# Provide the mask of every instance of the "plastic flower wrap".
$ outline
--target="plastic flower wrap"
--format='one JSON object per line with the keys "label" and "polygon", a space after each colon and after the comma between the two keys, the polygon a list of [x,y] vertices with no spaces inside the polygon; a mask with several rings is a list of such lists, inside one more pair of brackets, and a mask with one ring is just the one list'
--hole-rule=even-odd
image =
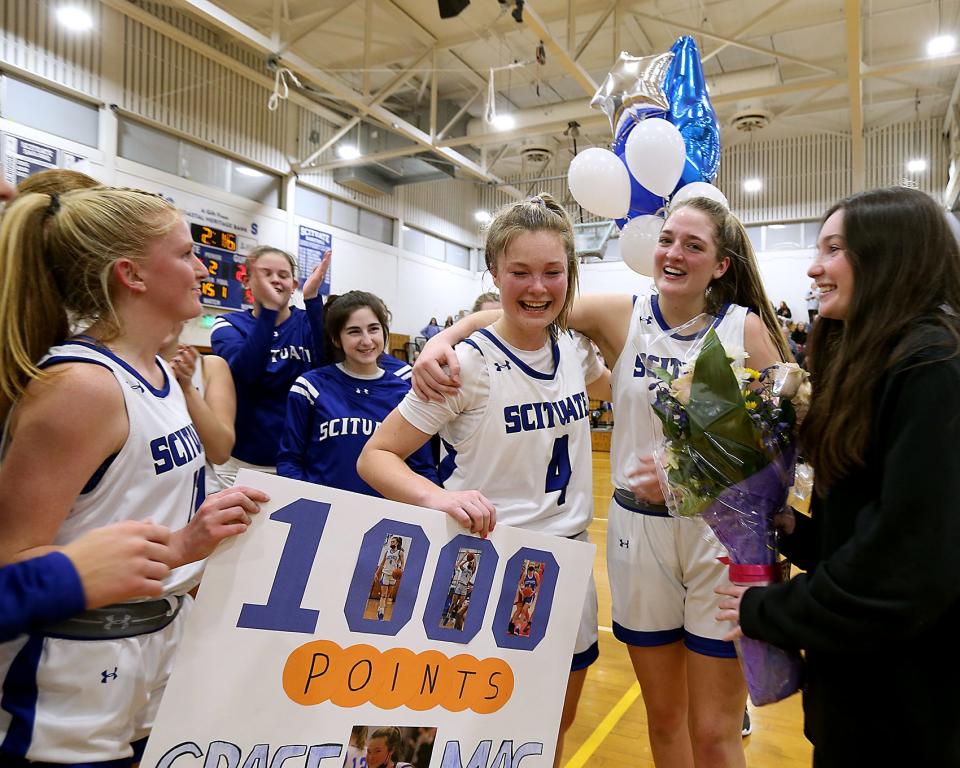
{"label": "plastic flower wrap", "polygon": [[[658,463],[667,506],[677,517],[702,517],[727,551],[732,583],[760,585],[780,580],[773,516],[784,508],[793,477],[796,458],[795,436],[799,413],[804,414],[810,397],[806,373],[794,364],[781,364],[759,372],[738,364],[744,353],[727,353],[713,329],[708,332],[698,356],[675,376],[659,368],[653,409],[663,425],[664,442]],[[757,705],[778,701],[799,689],[802,672],[801,655],[744,636],[738,643],[738,651],[752,701]]]}

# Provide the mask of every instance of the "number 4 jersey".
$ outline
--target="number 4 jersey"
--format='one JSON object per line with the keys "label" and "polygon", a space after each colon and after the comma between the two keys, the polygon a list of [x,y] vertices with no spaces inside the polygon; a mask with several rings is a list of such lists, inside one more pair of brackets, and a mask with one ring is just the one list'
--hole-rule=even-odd
{"label": "number 4 jersey", "polygon": [[446,490],[480,490],[495,506],[499,523],[561,536],[572,536],[585,531],[592,517],[592,464],[588,398],[585,389],[585,375],[591,382],[602,373],[601,365],[585,340],[579,343],[569,334],[561,333],[557,341],[535,351],[523,351],[510,346],[488,328],[478,331],[457,347],[463,385],[461,392],[440,403],[424,403],[411,392],[400,405],[401,414],[410,424],[428,434],[439,433],[449,452],[441,468],[441,479]]}

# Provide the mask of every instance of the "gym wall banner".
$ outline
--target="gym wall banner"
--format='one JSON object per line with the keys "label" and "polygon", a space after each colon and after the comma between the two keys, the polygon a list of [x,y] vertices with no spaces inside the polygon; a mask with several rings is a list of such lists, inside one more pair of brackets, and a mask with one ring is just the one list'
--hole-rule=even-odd
{"label": "gym wall banner", "polygon": [[145,768],[357,768],[395,763],[420,768],[548,768],[552,765],[567,676],[595,551],[594,545],[498,525],[487,540],[468,534],[444,513],[244,470],[237,484],[260,488],[271,496],[245,534],[225,542],[210,559],[141,765]]}

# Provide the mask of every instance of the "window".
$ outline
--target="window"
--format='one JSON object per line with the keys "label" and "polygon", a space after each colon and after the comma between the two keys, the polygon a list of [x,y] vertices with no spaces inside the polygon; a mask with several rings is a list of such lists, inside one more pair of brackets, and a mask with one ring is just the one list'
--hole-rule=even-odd
{"label": "window", "polygon": [[390,245],[394,245],[394,220],[386,216],[361,208],[359,211],[359,234],[370,239]]}
{"label": "window", "polygon": [[402,228],[402,245],[405,250],[464,269],[470,269],[470,249],[465,246],[405,225]]}
{"label": "window", "polygon": [[331,224],[337,227],[350,232],[358,233],[359,229],[359,209],[353,205],[335,198],[331,198],[332,202]]}
{"label": "window", "polygon": [[297,185],[295,195],[295,211],[297,215],[313,219],[323,223],[331,224],[330,215],[331,198],[309,187]]}
{"label": "window", "polygon": [[99,129],[99,109],[94,106],[15,78],[3,75],[3,99],[0,112],[4,118],[92,147],[98,147]]}
{"label": "window", "polygon": [[181,139],[149,126],[127,119],[120,119],[118,131],[118,156],[212,187],[276,208],[280,207],[281,180],[279,175],[256,168],[209,149]]}

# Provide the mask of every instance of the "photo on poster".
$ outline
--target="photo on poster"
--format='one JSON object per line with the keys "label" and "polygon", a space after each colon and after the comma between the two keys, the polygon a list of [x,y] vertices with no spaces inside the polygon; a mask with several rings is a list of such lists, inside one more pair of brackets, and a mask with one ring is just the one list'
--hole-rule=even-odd
{"label": "photo on poster", "polygon": [[437,729],[433,727],[409,727],[358,725],[352,728],[343,768],[429,768]]}
{"label": "photo on poster", "polygon": [[404,536],[389,534],[385,539],[367,598],[367,604],[364,610],[363,618],[389,622],[392,618],[394,604],[408,555],[412,539]]}
{"label": "photo on poster", "polygon": [[458,551],[451,575],[447,594],[439,627],[463,630],[480,562],[481,553],[480,549],[462,548]]}
{"label": "photo on poster", "polygon": [[523,570],[517,584],[514,606],[507,629],[507,634],[522,637],[529,637],[533,625],[540,585],[544,574],[545,564],[539,561],[525,560]]}

